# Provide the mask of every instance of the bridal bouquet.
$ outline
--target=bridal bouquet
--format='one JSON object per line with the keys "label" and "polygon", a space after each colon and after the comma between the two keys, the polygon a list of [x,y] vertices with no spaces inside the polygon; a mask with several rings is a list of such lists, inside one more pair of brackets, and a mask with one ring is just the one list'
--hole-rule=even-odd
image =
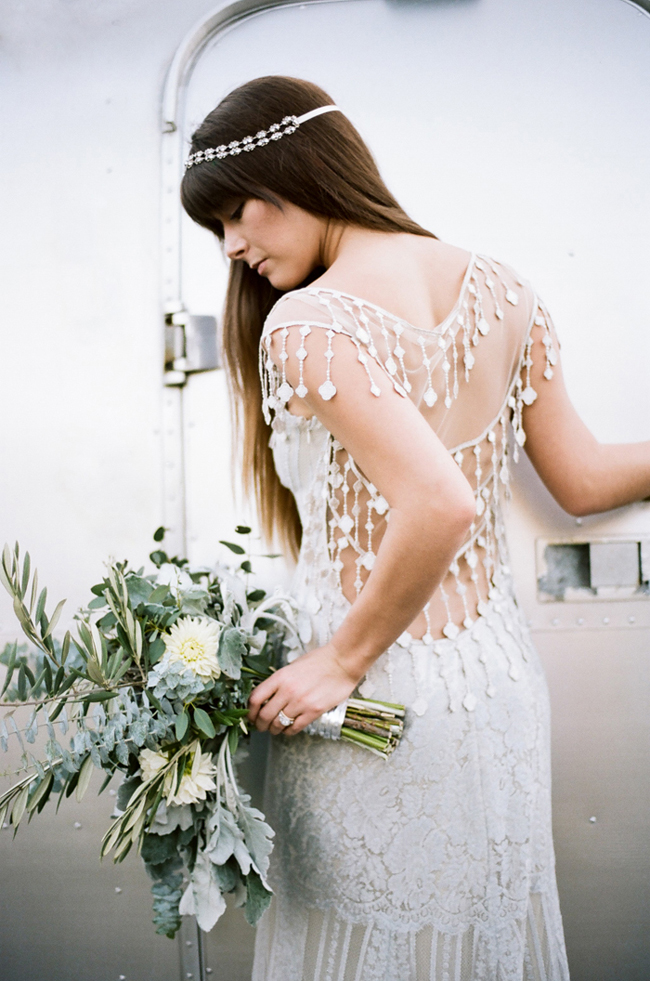
{"label": "bridal bouquet", "polygon": [[[91,589],[94,599],[78,614],[77,638],[67,632],[61,644],[52,637],[64,603],[59,603],[50,618],[46,614],[47,589],[39,591],[37,571],[32,572],[29,554],[4,547],[0,578],[11,595],[22,629],[37,651],[31,655],[16,643],[7,647],[0,658],[7,668],[0,704],[7,710],[0,722],[0,743],[6,751],[10,730],[22,744],[22,777],[0,797],[0,825],[8,815],[16,831],[23,817],[40,813],[51,796],[83,798],[95,767],[105,772],[100,794],[118,771],[122,776],[114,819],[102,840],[101,853],[121,861],[134,846],[139,851],[152,881],[156,932],[174,937],[183,914],[195,914],[200,929],[210,930],[226,908],[225,894],[232,893],[250,923],[255,924],[270,901],[271,893],[266,877],[274,832],[238,784],[233,761],[240,739],[247,735],[247,705],[252,688],[280,665],[284,649],[299,647],[294,602],[287,596],[247,588],[252,566],[242,545],[223,542],[241,561],[238,569],[191,570],[184,559],[170,558],[160,548],[151,554],[157,573],[148,576],[122,562],[110,563],[105,578]],[[310,734],[346,739],[386,758],[401,738],[404,707],[360,699],[351,699],[308,727]],[[33,744],[41,727],[47,734],[44,759],[36,759],[24,743]],[[32,709],[22,735],[13,715],[19,703]],[[67,748],[58,740],[55,725],[63,735],[72,734]],[[165,531],[160,528],[153,537],[160,543]],[[239,526],[237,533],[247,535],[251,529]],[[183,888],[186,869],[190,882]]]}

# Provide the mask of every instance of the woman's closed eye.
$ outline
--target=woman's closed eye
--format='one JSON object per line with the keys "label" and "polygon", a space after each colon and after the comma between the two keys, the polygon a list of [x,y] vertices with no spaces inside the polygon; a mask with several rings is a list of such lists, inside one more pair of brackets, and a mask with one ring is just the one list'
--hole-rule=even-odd
{"label": "woman's closed eye", "polygon": [[242,201],[229,216],[229,220],[234,221],[241,219],[243,212],[245,201]]}

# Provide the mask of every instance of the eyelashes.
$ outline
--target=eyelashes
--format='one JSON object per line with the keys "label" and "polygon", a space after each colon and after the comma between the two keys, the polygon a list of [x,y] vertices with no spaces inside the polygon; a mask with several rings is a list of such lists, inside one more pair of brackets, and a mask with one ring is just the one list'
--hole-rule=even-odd
{"label": "eyelashes", "polygon": [[239,220],[242,216],[243,211],[245,202],[241,202],[240,204],[230,216],[231,221]]}

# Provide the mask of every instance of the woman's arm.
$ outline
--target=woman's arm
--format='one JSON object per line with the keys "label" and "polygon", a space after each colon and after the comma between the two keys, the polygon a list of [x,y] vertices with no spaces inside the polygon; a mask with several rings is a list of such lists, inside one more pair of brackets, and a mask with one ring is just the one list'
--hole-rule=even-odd
{"label": "woman's arm", "polygon": [[554,376],[550,381],[543,378],[544,358],[539,355],[541,341],[535,337],[531,381],[538,398],[523,411],[523,422],[526,438],[525,449],[538,474],[556,500],[570,515],[581,516],[601,512],[650,497],[650,441],[625,444],[600,444],[580,418],[568,397],[560,363],[554,368]]}
{"label": "woman's arm", "polygon": [[[293,734],[347,697],[374,662],[414,620],[446,573],[475,515],[475,501],[471,487],[438,438],[409,400],[396,393],[385,373],[373,366],[373,377],[381,392],[378,398],[370,393],[368,377],[349,338],[337,336],[333,340],[336,396],[325,402],[318,393],[327,343],[325,332],[317,328],[310,338],[310,352],[304,363],[304,381],[310,393],[304,400],[309,408],[344,447],[390,505],[390,519],[369,578],[344,621],[328,645],[302,656],[256,688],[250,702],[250,718],[260,730],[283,731],[275,719],[280,710],[297,721],[289,733]],[[298,328],[291,328],[287,344],[286,377],[295,388],[297,381],[295,351],[299,344]],[[270,354],[276,361],[281,350],[274,337]]]}

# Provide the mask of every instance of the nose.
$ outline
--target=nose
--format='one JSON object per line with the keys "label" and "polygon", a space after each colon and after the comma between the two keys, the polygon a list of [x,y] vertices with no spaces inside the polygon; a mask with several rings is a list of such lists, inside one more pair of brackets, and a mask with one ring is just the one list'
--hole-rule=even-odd
{"label": "nose", "polygon": [[224,225],[224,249],[229,259],[244,259],[246,252],[247,244],[241,235],[234,229],[229,228]]}

